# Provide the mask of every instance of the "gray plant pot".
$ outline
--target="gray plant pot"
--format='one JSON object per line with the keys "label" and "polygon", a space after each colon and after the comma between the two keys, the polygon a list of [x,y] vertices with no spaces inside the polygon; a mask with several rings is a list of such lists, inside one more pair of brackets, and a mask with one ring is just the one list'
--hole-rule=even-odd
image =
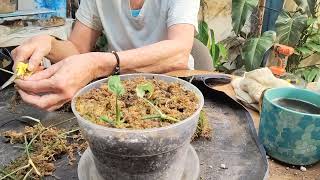
{"label": "gray plant pot", "polygon": [[121,80],[130,79],[143,76],[149,79],[153,78],[170,82],[177,82],[183,85],[185,89],[195,92],[199,98],[199,106],[196,112],[190,117],[178,123],[166,127],[140,130],[118,129],[100,126],[82,118],[75,108],[75,101],[77,97],[95,88],[99,88],[101,84],[106,83],[109,79],[103,79],[88,85],[78,92],[72,101],[72,108],[73,112],[77,118],[82,132],[85,138],[88,142],[93,155],[94,162],[101,177],[105,179],[144,179],[153,180],[168,179],[177,180],[181,179],[185,166],[186,155],[190,146],[191,137],[195,132],[200,112],[204,103],[204,99],[202,93],[193,85],[185,81],[175,78],[163,75],[147,74],[135,74],[133,75],[122,75]]}

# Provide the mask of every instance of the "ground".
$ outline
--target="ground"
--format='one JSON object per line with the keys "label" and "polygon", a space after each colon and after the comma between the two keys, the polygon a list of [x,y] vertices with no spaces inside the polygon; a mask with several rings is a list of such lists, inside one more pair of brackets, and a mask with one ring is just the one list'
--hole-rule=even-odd
{"label": "ground", "polygon": [[282,164],[274,160],[270,159],[269,160],[270,171],[269,176],[270,174],[270,180],[320,180],[320,163],[310,167],[307,167],[307,171],[306,172],[302,172],[300,169],[300,167],[295,166],[295,167]]}

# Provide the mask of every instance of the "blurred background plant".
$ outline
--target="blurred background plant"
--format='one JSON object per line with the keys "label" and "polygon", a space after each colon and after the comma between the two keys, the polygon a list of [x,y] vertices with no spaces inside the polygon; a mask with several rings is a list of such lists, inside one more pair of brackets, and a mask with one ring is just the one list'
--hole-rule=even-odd
{"label": "blurred background plant", "polygon": [[278,40],[280,44],[288,45],[295,48],[295,54],[289,57],[287,65],[287,71],[295,74],[301,77],[308,82],[313,82],[317,81],[320,77],[320,59],[317,64],[305,66],[301,66],[301,62],[306,59],[315,54],[320,54],[320,25],[319,14],[320,2],[316,0],[295,0],[295,2],[298,6],[296,10],[292,12],[285,10],[281,12],[276,23],[276,29],[278,37]]}
{"label": "blurred background plant", "polygon": [[[211,54],[214,66],[217,70],[229,73],[239,69],[250,71],[266,65],[272,48],[275,43],[291,46],[295,49],[295,54],[289,58],[287,66],[287,71],[301,77],[308,82],[317,81],[320,77],[320,62],[314,65],[302,66],[302,61],[307,58],[315,54],[320,54],[320,45],[319,0],[294,0],[297,6],[296,11],[291,11],[283,9],[279,11],[266,6],[266,0],[232,0],[232,24],[234,35],[220,42],[215,42],[214,31],[207,26],[204,16],[208,0],[201,0],[201,16],[199,22],[199,33],[196,38],[200,40],[203,44],[207,46]],[[265,9],[270,9],[280,14],[277,19],[275,31],[262,32],[263,19]],[[232,68],[228,68],[225,64],[237,64]]]}

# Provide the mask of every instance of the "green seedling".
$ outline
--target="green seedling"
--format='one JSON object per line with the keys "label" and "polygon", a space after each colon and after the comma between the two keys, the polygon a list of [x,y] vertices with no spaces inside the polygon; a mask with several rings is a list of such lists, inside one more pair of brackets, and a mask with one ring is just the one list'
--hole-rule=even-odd
{"label": "green seedling", "polygon": [[108,88],[112,93],[116,95],[116,110],[115,115],[116,113],[116,118],[115,120],[111,120],[105,116],[104,116],[100,118],[101,120],[110,124],[113,126],[117,127],[121,125],[123,122],[121,119],[121,110],[119,105],[118,102],[119,97],[123,95],[125,92],[125,90],[121,82],[120,77],[121,76],[111,76],[108,81]]}
{"label": "green seedling", "polygon": [[[144,120],[151,119],[156,119],[167,120],[173,122],[178,122],[178,120],[174,118],[164,114],[165,113],[162,113],[160,109],[152,103],[149,99],[152,95],[154,91],[154,86],[151,82],[147,82],[147,83],[139,85],[136,88],[136,93],[138,97],[142,99],[146,102],[153,108],[157,111],[158,114],[154,115],[150,115],[143,117]],[[148,98],[144,98],[146,97],[145,96],[148,91]]]}

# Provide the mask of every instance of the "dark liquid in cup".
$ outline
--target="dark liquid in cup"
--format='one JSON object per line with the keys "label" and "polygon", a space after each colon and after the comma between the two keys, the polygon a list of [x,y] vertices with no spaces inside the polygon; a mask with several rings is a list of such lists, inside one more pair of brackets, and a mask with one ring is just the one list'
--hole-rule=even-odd
{"label": "dark liquid in cup", "polygon": [[275,100],[274,103],[278,104],[278,105],[291,110],[303,113],[312,114],[320,114],[320,107],[319,107],[315,105],[304,101],[294,99],[290,99],[282,98],[281,99]]}

